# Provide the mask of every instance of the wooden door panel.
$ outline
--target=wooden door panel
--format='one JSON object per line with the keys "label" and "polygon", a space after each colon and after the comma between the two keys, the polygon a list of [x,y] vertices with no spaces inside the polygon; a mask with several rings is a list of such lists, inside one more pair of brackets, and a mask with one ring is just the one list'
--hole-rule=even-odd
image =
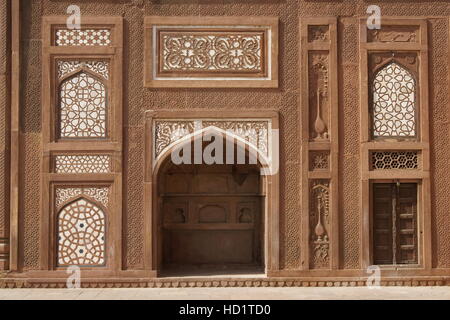
{"label": "wooden door panel", "polygon": [[417,184],[404,183],[399,185],[391,183],[373,184],[373,251],[375,264],[417,264],[417,254],[418,250],[417,235]]}
{"label": "wooden door panel", "polygon": [[392,239],[393,234],[392,225],[392,190],[390,184],[375,184],[373,189],[374,197],[373,203],[374,203],[373,215],[374,233],[374,264],[389,264],[393,262]]}

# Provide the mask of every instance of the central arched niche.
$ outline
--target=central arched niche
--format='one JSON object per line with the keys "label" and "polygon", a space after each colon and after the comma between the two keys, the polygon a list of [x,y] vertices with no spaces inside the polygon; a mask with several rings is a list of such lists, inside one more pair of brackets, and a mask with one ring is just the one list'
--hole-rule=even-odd
{"label": "central arched niche", "polygon": [[[264,209],[265,199],[263,181],[258,164],[249,164],[248,153],[244,164],[212,164],[187,164],[175,165],[169,156],[160,167],[158,178],[158,185],[160,233],[161,244],[162,274],[175,274],[179,275],[204,274],[264,273]],[[203,148],[207,145],[203,142]]]}

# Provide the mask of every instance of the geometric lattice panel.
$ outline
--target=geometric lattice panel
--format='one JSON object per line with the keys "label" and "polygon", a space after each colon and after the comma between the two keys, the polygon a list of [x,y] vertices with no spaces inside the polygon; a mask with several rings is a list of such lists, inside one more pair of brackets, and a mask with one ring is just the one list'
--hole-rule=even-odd
{"label": "geometric lattice panel", "polygon": [[80,72],[63,81],[60,87],[60,138],[102,138],[106,137],[106,92],[105,85],[98,79],[85,72]]}
{"label": "geometric lattice panel", "polygon": [[102,209],[84,198],[81,198],[68,204],[59,211],[58,218],[58,247],[57,258],[58,266],[68,266],[72,265],[83,266],[101,266],[105,264],[105,214]]}
{"label": "geometric lattice panel", "polygon": [[95,173],[107,173],[111,172],[111,160],[110,156],[106,155],[59,155],[55,157],[55,173],[72,174]]}
{"label": "geometric lattice panel", "polygon": [[55,42],[56,46],[107,46],[111,44],[111,31],[107,29],[85,29],[81,30],[77,29],[57,29],[56,32]]}
{"label": "geometric lattice panel", "polygon": [[371,166],[373,170],[379,170],[402,169],[418,169],[419,165],[418,152],[416,151],[372,151],[371,154]]}
{"label": "geometric lattice panel", "polygon": [[416,107],[415,94],[416,87],[414,78],[408,71],[396,63],[390,63],[379,71],[376,75],[373,82],[373,133],[374,137],[414,137],[416,134],[416,126],[415,111]]}

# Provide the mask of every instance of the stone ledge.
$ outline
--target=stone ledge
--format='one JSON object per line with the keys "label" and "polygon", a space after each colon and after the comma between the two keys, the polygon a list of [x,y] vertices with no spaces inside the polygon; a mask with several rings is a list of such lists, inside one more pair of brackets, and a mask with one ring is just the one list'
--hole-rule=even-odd
{"label": "stone ledge", "polygon": [[[361,279],[355,280],[353,279],[336,281],[331,279],[311,280],[266,278],[268,279],[217,279],[213,280],[209,279],[192,279],[188,280],[178,279],[141,279],[137,280],[121,278],[115,279],[86,279],[80,283],[82,288],[177,288],[222,287],[362,287],[366,286],[366,281]],[[66,288],[66,281],[62,279],[0,279],[0,288]],[[381,281],[381,286],[450,286],[450,277],[437,277],[433,279],[431,277],[425,278],[414,277],[412,278],[391,278]]]}

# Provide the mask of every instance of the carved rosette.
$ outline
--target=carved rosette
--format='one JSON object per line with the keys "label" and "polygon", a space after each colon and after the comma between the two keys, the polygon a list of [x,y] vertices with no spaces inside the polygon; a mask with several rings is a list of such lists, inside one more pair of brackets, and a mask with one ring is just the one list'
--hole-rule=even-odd
{"label": "carved rosette", "polygon": [[328,51],[314,51],[309,53],[309,86],[310,130],[310,139],[317,141],[324,141],[329,140],[328,124],[329,118],[329,69],[329,55]]}
{"label": "carved rosette", "polygon": [[154,142],[155,158],[158,158],[170,145],[179,140],[198,131],[211,127],[219,129],[242,139],[254,147],[265,156],[269,156],[269,136],[270,120],[225,120],[156,120],[154,124],[155,129]]}
{"label": "carved rosette", "polygon": [[310,154],[310,171],[323,170],[329,170],[329,152],[327,151],[311,151]]}
{"label": "carved rosette", "polygon": [[330,227],[330,209],[329,202],[330,185],[328,180],[313,180],[310,185],[310,253],[310,267],[313,269],[329,268],[330,264],[330,255],[329,251],[330,245],[329,233]]}

